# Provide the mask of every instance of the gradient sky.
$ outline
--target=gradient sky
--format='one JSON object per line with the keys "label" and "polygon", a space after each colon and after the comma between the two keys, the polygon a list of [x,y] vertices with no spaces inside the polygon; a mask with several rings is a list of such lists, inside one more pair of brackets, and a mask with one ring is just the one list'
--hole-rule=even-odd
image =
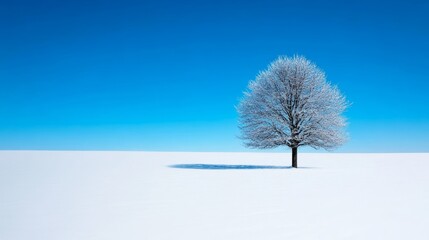
{"label": "gradient sky", "polygon": [[[429,152],[429,146],[429,13],[429,1],[319,1],[130,1],[17,1],[1,1],[0,9],[0,149],[99,150],[202,151],[248,151],[238,138],[237,114],[235,109],[249,81],[279,55],[304,55],[327,73],[328,80],[337,85],[353,106],[345,114],[349,121],[348,131],[351,139],[337,152]],[[286,151],[285,147],[273,151]],[[307,147],[301,151],[313,151]]]}

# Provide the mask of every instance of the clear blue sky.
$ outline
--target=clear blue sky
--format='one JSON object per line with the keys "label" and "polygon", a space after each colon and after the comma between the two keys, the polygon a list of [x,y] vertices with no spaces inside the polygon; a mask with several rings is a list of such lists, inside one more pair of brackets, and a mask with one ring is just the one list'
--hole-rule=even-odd
{"label": "clear blue sky", "polygon": [[429,1],[319,1],[139,1],[18,1],[0,1],[0,149],[107,150],[206,151],[247,151],[238,139],[237,116],[235,108],[249,81],[279,55],[302,54],[324,69],[330,81],[338,86],[354,105],[345,113],[350,123],[348,129],[350,140],[338,152],[429,152],[429,13]]}

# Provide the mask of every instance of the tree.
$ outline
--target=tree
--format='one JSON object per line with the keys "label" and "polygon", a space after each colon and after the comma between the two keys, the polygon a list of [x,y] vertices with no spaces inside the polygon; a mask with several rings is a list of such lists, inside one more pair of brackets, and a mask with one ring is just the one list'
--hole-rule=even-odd
{"label": "tree", "polygon": [[280,57],[269,65],[267,70],[260,72],[254,80],[250,82],[242,100],[237,108],[240,118],[239,123],[242,134],[242,138],[246,147],[264,149],[274,148],[280,146],[289,146],[292,150],[292,167],[297,168],[297,151],[300,146],[310,146],[316,149],[322,148],[327,150],[331,150],[344,143],[347,138],[344,129],[346,121],[342,114],[349,104],[337,88],[326,81],[325,73],[314,64],[301,55],[293,57]]}

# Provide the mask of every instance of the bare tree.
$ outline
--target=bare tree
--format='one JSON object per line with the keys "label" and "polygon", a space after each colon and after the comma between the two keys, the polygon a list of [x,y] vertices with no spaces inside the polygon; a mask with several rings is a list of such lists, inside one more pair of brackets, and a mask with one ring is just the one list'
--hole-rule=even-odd
{"label": "bare tree", "polygon": [[268,69],[259,73],[255,80],[251,81],[238,107],[240,118],[240,127],[246,147],[265,149],[281,146],[289,146],[292,150],[292,167],[297,167],[297,149],[301,146],[310,146],[316,149],[322,148],[327,150],[331,150],[345,142],[346,136],[344,129],[346,121],[342,114],[348,105],[345,98],[336,87],[327,82],[324,72],[304,57],[300,56],[280,57],[269,65]]}

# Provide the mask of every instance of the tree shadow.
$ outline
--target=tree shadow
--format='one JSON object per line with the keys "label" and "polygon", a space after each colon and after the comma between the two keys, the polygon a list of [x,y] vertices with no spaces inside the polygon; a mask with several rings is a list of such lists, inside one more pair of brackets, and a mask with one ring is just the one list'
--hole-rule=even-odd
{"label": "tree shadow", "polygon": [[169,165],[168,167],[172,168],[187,169],[210,170],[243,170],[262,169],[290,169],[293,167],[289,166],[282,166],[262,165],[237,165],[217,164],[176,164],[174,165]]}

